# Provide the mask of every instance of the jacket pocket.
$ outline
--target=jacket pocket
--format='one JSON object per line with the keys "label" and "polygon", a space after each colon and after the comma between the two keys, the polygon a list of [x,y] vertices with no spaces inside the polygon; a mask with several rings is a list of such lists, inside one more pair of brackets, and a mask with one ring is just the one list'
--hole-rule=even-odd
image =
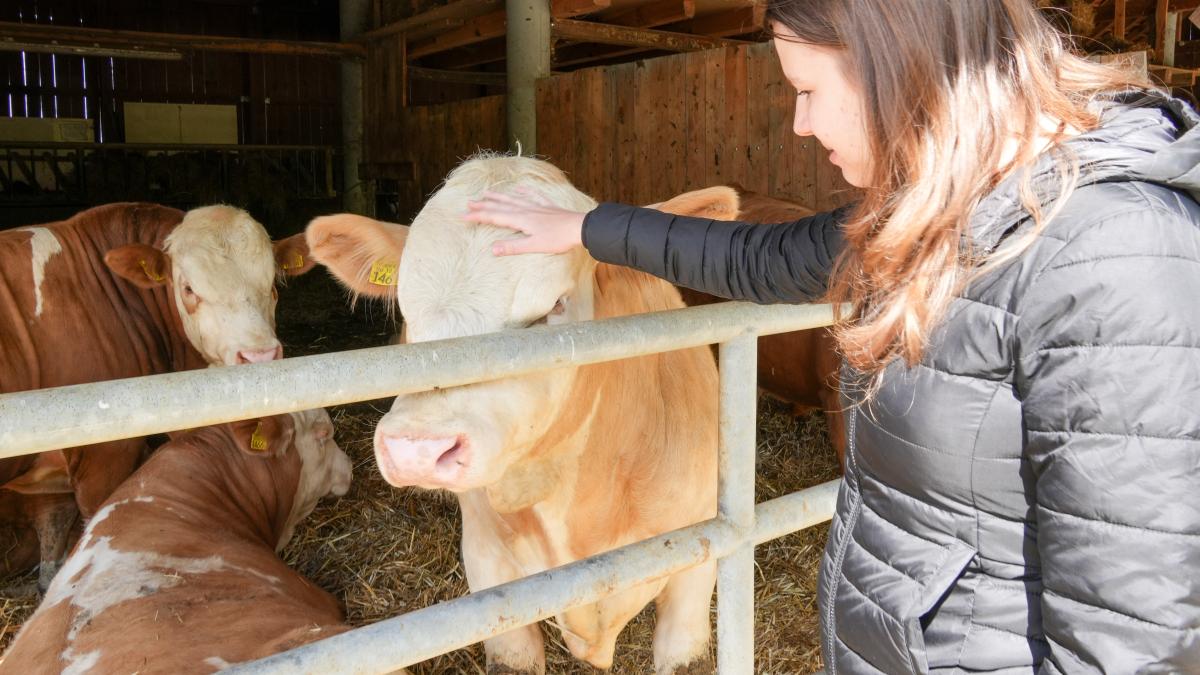
{"label": "jacket pocket", "polygon": [[973,548],[957,540],[941,548],[939,553],[929,552],[934,555],[939,555],[941,559],[925,577],[920,580],[907,609],[900,618],[905,631],[905,641],[911,662],[919,673],[929,672],[928,653],[925,641],[925,628],[949,594],[976,553]]}

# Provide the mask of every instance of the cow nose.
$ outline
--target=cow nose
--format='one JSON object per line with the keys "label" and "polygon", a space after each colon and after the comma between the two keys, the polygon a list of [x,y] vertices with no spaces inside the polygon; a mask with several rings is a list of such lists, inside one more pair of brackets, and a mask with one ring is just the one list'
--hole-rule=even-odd
{"label": "cow nose", "polygon": [[265,350],[240,350],[237,354],[237,359],[239,364],[264,362],[281,359],[283,354],[282,345],[278,345],[274,348]]}
{"label": "cow nose", "polygon": [[381,434],[376,440],[376,451],[381,471],[388,482],[394,485],[435,485],[450,487],[467,472],[470,455],[469,445],[465,436],[421,436],[398,434]]}

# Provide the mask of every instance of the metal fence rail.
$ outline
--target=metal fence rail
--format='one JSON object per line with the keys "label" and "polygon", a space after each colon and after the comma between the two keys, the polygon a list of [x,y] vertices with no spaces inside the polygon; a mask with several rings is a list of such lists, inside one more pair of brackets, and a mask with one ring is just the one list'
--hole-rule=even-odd
{"label": "metal fence rail", "polygon": [[470,644],[706,561],[718,558],[718,668],[723,675],[750,673],[753,667],[753,545],[830,519],[836,492],[835,481],[754,506],[754,476],[757,336],[829,325],[833,317],[829,305],[763,307],[746,303],[721,304],[554,327],[543,327],[434,342],[367,349],[244,365],[0,395],[0,458],[255,417],[461,385],[561,367],[595,363],[720,342],[719,498],[717,518],[500,586],[390,619],[235,668],[232,673],[385,673]]}

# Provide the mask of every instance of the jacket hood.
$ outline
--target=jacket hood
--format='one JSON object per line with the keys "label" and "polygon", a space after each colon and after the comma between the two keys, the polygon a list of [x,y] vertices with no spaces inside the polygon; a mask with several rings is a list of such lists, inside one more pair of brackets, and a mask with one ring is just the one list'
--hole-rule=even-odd
{"label": "jacket hood", "polygon": [[[1059,174],[1055,163],[1058,157],[1072,158],[1080,166],[1078,187],[1106,182],[1145,181],[1184,191],[1200,202],[1200,116],[1185,102],[1157,92],[1137,92],[1120,96],[1105,102],[1100,124],[1096,129],[1069,139],[1056,151],[1043,154],[1031,169],[1033,192],[1043,204],[1049,203],[1059,191]],[[1004,180],[980,202],[973,217],[972,232],[973,242],[978,252],[988,253],[1029,214],[1022,205],[1019,193],[1022,171]]]}

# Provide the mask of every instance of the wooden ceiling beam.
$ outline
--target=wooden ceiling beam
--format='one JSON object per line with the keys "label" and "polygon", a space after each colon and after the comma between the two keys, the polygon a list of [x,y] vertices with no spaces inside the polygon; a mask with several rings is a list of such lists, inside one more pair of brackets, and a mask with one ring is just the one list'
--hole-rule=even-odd
{"label": "wooden ceiling beam", "polygon": [[507,24],[505,11],[501,9],[472,19],[462,26],[420,42],[413,42],[408,51],[409,59],[415,59],[432,54],[446,51],[474,44],[505,35]]}
{"label": "wooden ceiling beam", "polygon": [[386,25],[364,33],[357,40],[363,42],[368,42],[403,33],[412,33],[415,29],[439,22],[452,21],[466,21],[504,6],[504,0],[456,0],[446,5]]}
{"label": "wooden ceiling beam", "polygon": [[608,9],[611,5],[611,0],[551,0],[551,15],[555,18],[569,18],[594,13]]}
{"label": "wooden ceiling beam", "polygon": [[504,38],[499,38],[458,49],[451,53],[438,55],[424,59],[422,64],[431,68],[440,69],[461,69],[505,60],[507,54],[506,49],[506,42]]}
{"label": "wooden ceiling beam", "polygon": [[353,43],[269,40],[233,37],[115,30],[44,24],[0,22],[0,40],[32,43],[47,46],[57,45],[124,49],[177,50],[183,52],[205,51],[278,55],[293,55],[360,58],[365,56],[365,47]]}
{"label": "wooden ceiling beam", "polygon": [[726,37],[745,34],[762,30],[765,22],[765,4],[756,4],[752,6],[743,7],[698,17],[686,22],[674,24],[668,28],[674,30],[715,37]]}
{"label": "wooden ceiling beam", "polygon": [[600,20],[605,23],[642,28],[652,28],[682,21],[693,18],[695,14],[695,0],[658,0],[657,1],[602,16]]}
{"label": "wooden ceiling beam", "polygon": [[579,42],[637,47],[675,52],[696,51],[727,46],[737,46],[745,43],[692,34],[629,27],[567,19],[557,19],[552,22],[552,33],[555,38]]}

